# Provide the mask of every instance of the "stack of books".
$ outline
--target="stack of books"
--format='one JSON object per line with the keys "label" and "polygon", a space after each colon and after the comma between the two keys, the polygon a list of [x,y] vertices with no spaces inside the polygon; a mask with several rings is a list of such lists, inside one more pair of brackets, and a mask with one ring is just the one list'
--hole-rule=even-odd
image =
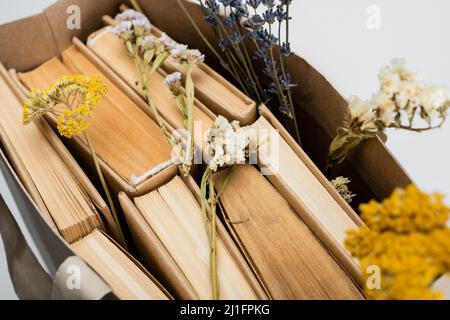
{"label": "stack of books", "polygon": [[[181,177],[172,158],[170,146],[143,98],[143,92],[136,84],[137,76],[133,63],[122,42],[108,26],[90,35],[86,46],[78,39],[59,57],[54,57],[32,70],[18,73],[2,71],[0,82],[0,96],[3,115],[0,121],[2,143],[22,181],[40,209],[48,224],[68,242],[76,253],[104,278],[120,299],[212,299],[210,273],[210,243],[205,228],[205,217],[200,208],[199,177]],[[257,118],[257,104],[204,63],[192,74],[196,92],[194,119],[202,124],[202,131],[194,136],[197,146],[205,145],[205,135],[219,115],[267,133],[259,147],[257,165],[236,165],[227,179],[225,170],[214,174],[215,186],[221,186],[226,178],[228,183],[219,200],[217,259],[220,299],[364,299],[359,284],[358,264],[345,250],[343,244],[346,230],[354,230],[364,224],[264,106],[258,106],[261,116]],[[36,119],[27,126],[21,126],[21,104],[25,93],[34,88],[45,89],[64,74],[102,75],[109,91],[94,111],[88,132],[114,197],[123,207],[119,213],[127,224],[138,262],[109,236],[117,240],[117,231],[109,210],[74,158],[87,170],[92,170],[91,152],[83,136],[64,141],[73,154],[73,158],[47,123],[56,128],[55,116]],[[184,70],[169,58],[147,83],[165,124],[172,131],[184,127],[183,118],[170,92],[162,82],[167,73]],[[151,177],[136,186],[131,178],[160,167]],[[278,145],[277,154],[273,154],[271,139],[275,139]],[[161,36],[162,30],[153,27],[154,36]],[[113,19],[105,17],[106,23],[115,24]]]}

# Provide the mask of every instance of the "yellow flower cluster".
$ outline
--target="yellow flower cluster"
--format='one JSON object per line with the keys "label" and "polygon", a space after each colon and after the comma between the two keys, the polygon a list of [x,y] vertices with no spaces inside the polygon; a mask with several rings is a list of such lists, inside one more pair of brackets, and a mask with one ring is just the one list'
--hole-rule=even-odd
{"label": "yellow flower cluster", "polygon": [[361,216],[367,225],[356,231],[349,231],[346,246],[352,255],[360,260],[363,279],[366,283],[372,274],[365,272],[369,266],[379,266],[381,274],[381,289],[364,288],[366,295],[372,299],[437,299],[442,298],[440,293],[431,291],[430,287],[438,277],[450,271],[450,230],[446,224],[449,215],[450,209],[445,206],[442,195],[422,193],[415,185],[410,185],[405,190],[399,189],[381,203],[372,200],[370,203],[360,206]]}
{"label": "yellow flower cluster", "polygon": [[88,119],[101,99],[106,95],[107,87],[103,82],[101,76],[95,75],[91,78],[80,75],[67,75],[59,79],[46,89],[44,91],[36,90],[31,91],[28,98],[25,102],[23,112],[23,123],[26,124],[33,120],[36,116],[50,112],[57,116],[58,123],[57,128],[61,135],[70,138],[85,131],[89,125]]}

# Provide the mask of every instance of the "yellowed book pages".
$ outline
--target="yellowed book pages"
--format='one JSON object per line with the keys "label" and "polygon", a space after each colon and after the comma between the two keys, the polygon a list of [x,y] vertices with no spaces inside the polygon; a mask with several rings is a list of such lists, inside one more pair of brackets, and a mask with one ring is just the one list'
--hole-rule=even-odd
{"label": "yellowed book pages", "polygon": [[[247,165],[236,165],[232,172],[224,192],[221,197],[221,203],[226,215],[230,221],[245,221],[240,224],[229,224],[234,235],[242,246],[257,272],[262,279],[272,298],[277,299],[363,299],[363,296],[355,284],[290,207],[287,202],[253,166]],[[217,184],[221,186],[224,174],[217,174]]]}
{"label": "yellowed book pages", "polygon": [[[91,118],[91,123],[88,132],[98,156],[125,180],[129,181],[133,175],[140,176],[149,170],[171,158],[171,149],[159,126],[112,83],[107,78],[103,77],[108,86],[108,92],[105,98],[101,100]],[[32,71],[25,73],[20,73],[19,77],[28,88],[44,88],[63,75],[76,73],[89,76],[102,73],[75,48],[72,47],[64,52],[65,65],[55,57]]]}
{"label": "yellowed book pages", "polygon": [[[264,130],[259,130],[259,140],[264,143],[258,147],[258,165],[270,170],[281,179],[284,184],[288,187],[303,204],[309,210],[314,213],[315,217],[326,230],[332,235],[335,240],[343,246],[347,230],[354,230],[359,229],[357,225],[327,191],[324,187],[287,143],[274,129],[267,119],[260,117],[251,127]],[[277,140],[277,143],[271,143],[271,139]],[[277,145],[278,147],[270,148]]]}
{"label": "yellowed book pages", "polygon": [[72,248],[76,254],[82,258],[93,270],[97,272],[110,287],[115,295],[122,300],[167,300],[168,298],[155,282],[151,279],[133,262],[113,243],[103,234],[100,231],[96,230],[81,240],[73,244]]}
{"label": "yellowed book pages", "polygon": [[[89,41],[88,46],[113,70],[130,86],[133,88],[143,97],[143,92],[136,84],[138,78],[132,58],[129,56],[123,43],[119,38],[110,32],[101,32],[95,37],[95,41]],[[182,115],[176,104],[172,94],[164,83],[164,76],[157,72],[150,78],[148,85],[151,95],[162,117],[168,121],[175,129],[183,129],[185,127]],[[213,119],[197,106],[194,107],[194,120],[199,127],[194,136],[194,140],[198,146],[203,145],[203,138],[205,133],[212,125]]]}
{"label": "yellowed book pages", "polygon": [[[136,206],[146,221],[168,251],[193,287],[200,299],[211,299],[212,295],[209,268],[209,242],[200,207],[196,200],[182,180],[177,176],[167,184],[148,194],[134,199]],[[217,245],[218,264],[221,299],[256,299],[257,297],[250,285],[236,263],[219,238]]]}
{"label": "yellowed book pages", "polygon": [[9,88],[4,80],[0,76],[0,110],[2,115],[0,119],[0,129],[3,140],[7,139],[10,146],[7,151],[17,157],[16,161],[20,161],[20,166],[25,170],[26,177],[22,176],[27,187],[33,189],[32,195],[49,225],[57,228],[64,239],[70,243],[89,233],[96,228],[103,228],[102,222],[90,198],[74,177],[71,172],[45,137],[40,128],[39,118],[27,125],[22,125],[22,107],[17,98]]}

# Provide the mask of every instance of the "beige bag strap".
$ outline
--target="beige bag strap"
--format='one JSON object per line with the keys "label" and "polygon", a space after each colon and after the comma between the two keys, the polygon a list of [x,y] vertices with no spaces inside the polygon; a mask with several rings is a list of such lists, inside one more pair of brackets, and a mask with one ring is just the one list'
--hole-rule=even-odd
{"label": "beige bag strap", "polygon": [[13,285],[19,298],[24,299],[37,299],[44,298],[45,292],[50,292],[52,282],[50,277],[44,270],[31,250],[5,202],[0,196],[0,233],[3,240],[8,268]]}
{"label": "beige bag strap", "polygon": [[96,300],[113,298],[110,287],[90,268],[79,257],[75,256],[68,257],[60,266],[56,272],[54,280],[51,278],[43,268],[29,246],[18,225],[2,197],[0,195],[0,233],[3,240],[9,272],[16,293],[20,299],[31,299],[35,300],[42,299],[60,300],[83,299]]}

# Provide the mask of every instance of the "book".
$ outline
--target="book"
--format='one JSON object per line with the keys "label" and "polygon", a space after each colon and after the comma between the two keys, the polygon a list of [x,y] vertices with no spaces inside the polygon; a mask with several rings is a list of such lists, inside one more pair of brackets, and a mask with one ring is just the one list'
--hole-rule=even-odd
{"label": "book", "polygon": [[170,297],[156,280],[140,266],[133,261],[127,254],[99,230],[95,230],[82,239],[76,242],[71,245],[72,250],[79,256],[95,271],[99,274],[102,278],[111,288],[116,297],[121,300],[168,300]]}
{"label": "book", "polygon": [[[137,86],[138,76],[132,59],[127,52],[126,48],[122,41],[117,36],[110,32],[110,27],[99,31],[95,34],[90,36],[88,43],[88,47],[111,69],[144,99],[144,94],[141,88]],[[185,126],[182,114],[176,104],[175,99],[170,91],[164,81],[166,73],[160,69],[151,76],[148,82],[149,91],[160,114],[170,125],[176,129],[184,129]],[[194,141],[198,147],[203,146],[205,133],[209,130],[213,123],[215,115],[210,111],[195,98],[194,105]]]}
{"label": "book", "polygon": [[281,192],[303,221],[335,256],[355,280],[359,279],[359,269],[357,261],[350,256],[345,249],[344,242],[348,230],[357,230],[363,223],[353,210],[346,204],[339,204],[305,162],[306,156],[302,159],[292,148],[264,115],[250,126],[258,130],[260,144],[258,150],[258,166],[268,171],[267,179]]}
{"label": "book", "polygon": [[[212,299],[212,289],[210,279],[210,267],[209,260],[210,246],[200,206],[189,189],[179,176],[175,176],[172,180],[146,195],[134,198],[135,205],[148,226],[155,235],[173,261],[184,281],[175,282],[180,276],[173,276],[167,269],[163,272],[173,288],[178,288],[188,285],[192,291],[192,295],[188,297],[178,293],[182,298],[207,299]],[[217,257],[220,293],[220,299],[256,299],[260,297],[260,287],[256,291],[238,261],[234,258],[230,243],[226,243],[223,236],[219,235],[217,246]]]}
{"label": "book", "polygon": [[[46,135],[54,134],[41,119],[37,119],[26,125],[22,125],[22,106],[17,97],[4,78],[0,75],[0,108],[2,115],[0,122],[1,141],[12,163],[22,182],[40,210],[47,224],[62,236],[66,241],[70,243],[88,234],[95,228],[104,229],[104,225],[93,200],[88,192],[83,186],[87,181],[77,180],[73,173],[61,156],[57,152],[49,141]],[[107,207],[97,193],[95,202],[103,207]],[[4,75],[6,71],[2,69]]]}
{"label": "book", "polygon": [[96,74],[103,75],[103,80],[108,86],[108,93],[100,102],[91,118],[91,124],[87,131],[98,155],[101,160],[130,185],[132,176],[141,176],[149,170],[171,159],[171,149],[159,126],[138,106],[126,95],[88,59],[75,47],[71,47],[63,52],[63,63],[57,58],[51,59],[32,71],[18,74],[19,78],[27,88],[44,88],[63,75],[70,74],[82,74],[90,76]]}
{"label": "book", "polygon": [[[238,243],[273,299],[360,299],[364,298],[358,287],[334,259],[332,256],[293,210],[286,201],[261,174],[253,165],[236,165],[229,177],[228,183],[220,198],[221,207],[228,221],[244,221],[239,224],[227,223],[230,232]],[[221,186],[224,178],[224,173],[219,171],[216,175],[216,185]]]}

